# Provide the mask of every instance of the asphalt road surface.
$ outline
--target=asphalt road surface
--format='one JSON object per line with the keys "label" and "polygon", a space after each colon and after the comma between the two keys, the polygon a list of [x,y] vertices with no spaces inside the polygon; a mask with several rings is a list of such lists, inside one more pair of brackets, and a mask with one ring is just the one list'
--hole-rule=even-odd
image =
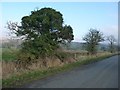
{"label": "asphalt road surface", "polygon": [[23,87],[30,88],[118,88],[118,56],[115,56],[108,58],[104,60],[94,63],[90,64],[75,68],[70,71],[69,71],[62,73],[51,76],[40,80],[37,80],[29,84],[24,85]]}

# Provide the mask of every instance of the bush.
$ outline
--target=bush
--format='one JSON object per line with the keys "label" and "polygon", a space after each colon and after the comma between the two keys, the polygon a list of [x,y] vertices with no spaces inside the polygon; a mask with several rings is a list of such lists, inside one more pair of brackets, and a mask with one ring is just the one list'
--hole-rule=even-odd
{"label": "bush", "polygon": [[65,52],[57,52],[56,51],[55,56],[61,60],[63,63],[64,61],[64,60],[70,57],[71,57],[73,56],[69,53]]}
{"label": "bush", "polygon": [[39,57],[43,58],[48,56],[52,56],[50,55],[53,54],[54,50],[56,50],[58,47],[57,43],[54,41],[48,39],[48,36],[44,36],[44,35],[34,40],[30,40],[26,41],[22,44],[22,48],[21,51],[24,52],[29,53],[33,55],[35,55],[36,59],[40,58]]}
{"label": "bush", "polygon": [[27,69],[27,67],[33,63],[34,61],[35,63],[35,56],[29,53],[19,52],[17,56],[17,60],[15,61],[16,65],[17,70],[18,69],[22,69],[21,68]]}

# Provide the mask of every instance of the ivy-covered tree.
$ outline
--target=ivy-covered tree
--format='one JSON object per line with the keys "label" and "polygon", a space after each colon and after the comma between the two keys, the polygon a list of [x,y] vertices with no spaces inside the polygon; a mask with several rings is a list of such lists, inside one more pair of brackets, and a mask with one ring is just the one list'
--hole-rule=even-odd
{"label": "ivy-covered tree", "polygon": [[73,39],[74,35],[73,34],[73,30],[71,26],[69,25],[67,26],[66,24],[63,28],[62,33],[61,31],[61,35],[62,39],[66,40],[67,42],[71,42]]}
{"label": "ivy-covered tree", "polygon": [[74,38],[73,31],[72,27],[69,25],[67,26],[66,24],[63,28],[63,29],[60,35],[63,40],[62,44],[63,43],[65,45],[66,49],[69,49],[70,43]]}
{"label": "ivy-covered tree", "polygon": [[86,36],[82,39],[86,41],[86,50],[91,54],[95,54],[97,50],[97,44],[98,46],[99,42],[104,41],[104,39],[103,34],[99,31],[95,29],[92,29],[92,27],[89,31],[88,35],[87,33]]}
{"label": "ivy-covered tree", "polygon": [[30,53],[36,56],[37,59],[40,55],[45,56],[49,55],[55,50],[59,47],[59,43],[61,43],[65,41],[71,42],[71,39],[72,41],[74,37],[73,34],[73,30],[71,26],[63,26],[63,16],[60,12],[55,10],[56,9],[48,8],[42,8],[42,9],[34,11],[31,12],[31,15],[27,16],[24,16],[21,20],[21,26],[17,25],[17,23],[8,22],[8,29],[14,31],[14,33],[18,36],[25,36],[24,41],[22,45],[22,51],[25,52]]}

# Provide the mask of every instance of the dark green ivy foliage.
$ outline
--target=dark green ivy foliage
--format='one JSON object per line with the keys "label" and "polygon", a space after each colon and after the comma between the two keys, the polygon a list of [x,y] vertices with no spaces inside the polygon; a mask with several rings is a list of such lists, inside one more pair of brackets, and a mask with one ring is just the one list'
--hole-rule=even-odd
{"label": "dark green ivy foliage", "polygon": [[34,11],[31,12],[31,15],[27,16],[25,16],[20,20],[22,20],[21,25],[22,26],[18,26],[18,29],[16,34],[19,36],[25,36],[25,40],[22,45],[22,52],[27,53],[29,53],[35,55],[37,58],[41,56],[43,57],[44,56],[51,55],[58,47],[59,49],[59,43],[63,43],[64,41],[71,42],[74,38],[72,26],[68,25],[63,26],[63,16],[60,12],[55,10],[51,8],[42,8],[42,9]]}

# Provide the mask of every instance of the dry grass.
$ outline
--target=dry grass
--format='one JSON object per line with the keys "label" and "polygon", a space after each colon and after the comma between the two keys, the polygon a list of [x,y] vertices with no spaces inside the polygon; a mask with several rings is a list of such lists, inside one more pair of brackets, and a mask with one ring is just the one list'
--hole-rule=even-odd
{"label": "dry grass", "polygon": [[[63,62],[59,59],[57,57],[53,57],[49,58],[47,57],[44,59],[39,58],[36,63],[32,63],[32,65],[30,65],[26,68],[19,69],[22,68],[18,66],[20,65],[16,65],[15,62],[8,62],[2,61],[2,78],[8,78],[12,75],[16,74],[20,74],[24,72],[26,72],[32,70],[32,71],[35,70],[43,70],[47,69],[51,67],[55,67],[62,66],[65,64],[72,63],[78,61],[78,60],[81,61],[85,60],[89,58],[90,59],[100,56],[106,56],[111,54],[112,53],[104,52],[106,53],[101,52],[97,54],[92,56],[93,55],[89,55],[83,54],[82,56],[80,52],[80,55],[78,51],[76,55],[75,51],[73,56],[75,56],[75,58],[73,57],[74,58],[69,57],[64,60],[64,62]],[[1,65],[1,61],[0,63]]]}
{"label": "dry grass", "polygon": [[6,62],[2,61],[2,78],[6,78],[10,76],[12,74],[16,72],[15,68],[16,68],[14,63],[12,62]]}
{"label": "dry grass", "polygon": [[95,55],[81,55],[77,54],[76,56],[78,61],[79,60],[82,61],[88,59],[88,58],[91,59],[97,57],[105,56],[109,55],[113,55],[111,53],[107,52],[100,52]]}
{"label": "dry grass", "polygon": [[[32,70],[44,70],[51,67],[56,67],[64,65],[63,61],[62,63],[60,59],[54,57],[50,58],[45,57],[47,58],[43,59],[38,59],[36,63],[32,63],[32,65],[30,65],[26,68],[22,68],[18,65],[15,64],[15,62],[8,62],[2,61],[2,76],[3,80],[5,78],[11,77],[9,76],[16,74],[20,74],[24,72],[26,72]],[[69,61],[72,62],[71,60],[73,59],[69,60],[71,59],[69,59],[68,63]]]}
{"label": "dry grass", "polygon": [[[2,63],[6,65],[3,65],[5,70],[3,71],[4,73],[3,78],[4,76],[3,80],[2,85],[3,83],[3,87],[12,87],[21,85],[25,83],[28,83],[30,81],[35,80],[51,75],[64,71],[68,70],[74,67],[77,67],[78,66],[87,64],[101,60],[105,59],[103,58],[107,58],[113,55],[110,54],[112,53],[99,53],[97,54],[92,56],[84,55],[78,55],[77,53],[77,59],[75,59],[68,57],[70,58],[64,58],[66,59],[62,61],[59,59],[54,57],[50,58],[40,59],[36,60],[39,61],[35,63],[31,63],[33,64],[27,67],[30,69],[23,69],[22,71],[20,70],[17,71],[19,72],[16,72],[17,70],[13,69],[14,65],[15,66],[12,62],[11,64],[9,63],[3,62],[5,63]],[[7,67],[8,68],[11,67],[9,70],[10,70],[12,71],[7,71]],[[69,64],[70,63],[72,64]],[[61,66],[63,67],[60,67]]]}
{"label": "dry grass", "polygon": [[0,81],[2,78],[2,64],[0,60]]}

